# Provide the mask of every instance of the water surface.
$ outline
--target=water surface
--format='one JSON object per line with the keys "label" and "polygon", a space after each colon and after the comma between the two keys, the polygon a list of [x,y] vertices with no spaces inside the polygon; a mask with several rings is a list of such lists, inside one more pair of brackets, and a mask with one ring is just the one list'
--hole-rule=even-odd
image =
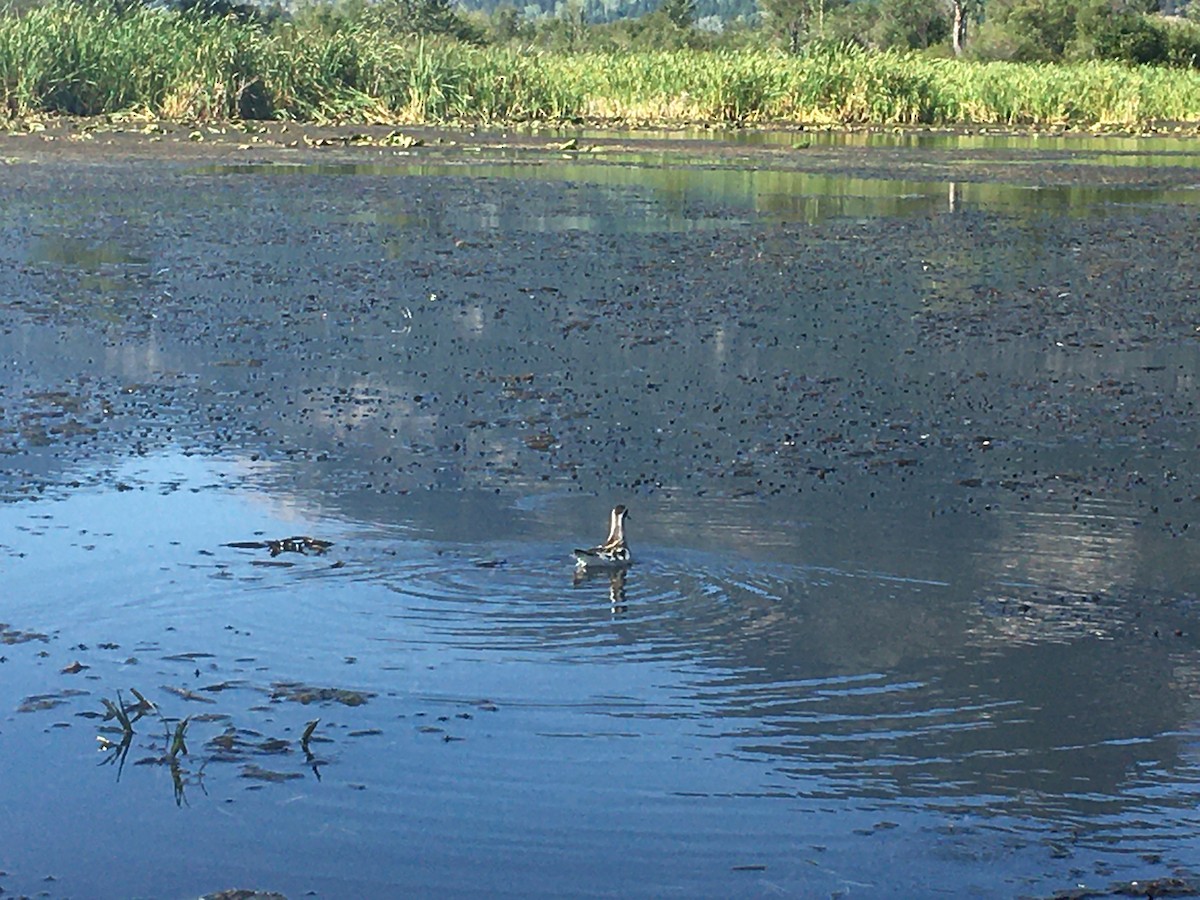
{"label": "water surface", "polygon": [[[4,582],[0,739],[8,810],[0,835],[0,888],[52,896],[183,897],[235,886],[302,896],[1045,896],[1071,888],[1191,875],[1197,850],[1195,475],[1195,207],[1174,194],[1082,183],[1054,196],[1023,182],[978,184],[954,203],[948,183],[624,162],[465,165],[461,160],[347,164],[306,157],[294,166],[213,167],[174,162],[10,165],[4,175],[1,367],[0,577]],[[598,540],[612,503],[628,503],[636,563],[624,578],[573,578],[570,547]],[[135,689],[157,707],[137,722],[126,753],[102,701],[133,703]],[[279,552],[252,543],[305,535],[333,543],[326,553]],[[187,715],[187,754],[168,759],[171,732]]]}

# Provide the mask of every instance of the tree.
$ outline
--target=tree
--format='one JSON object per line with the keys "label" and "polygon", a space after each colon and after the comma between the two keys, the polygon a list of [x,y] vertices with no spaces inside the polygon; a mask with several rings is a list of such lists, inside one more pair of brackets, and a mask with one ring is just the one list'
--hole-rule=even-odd
{"label": "tree", "polygon": [[433,34],[450,36],[469,43],[482,43],[482,34],[452,7],[451,0],[381,0],[368,8],[364,16],[365,21],[373,27],[395,34]]}
{"label": "tree", "polygon": [[502,44],[520,39],[528,39],[533,36],[534,30],[532,26],[526,22],[522,13],[509,3],[505,3],[496,7],[490,16],[488,29],[490,42]]}
{"label": "tree", "polygon": [[572,52],[582,49],[588,36],[589,24],[582,0],[556,0],[554,15],[540,18],[536,22],[536,40],[540,45],[549,49]]}
{"label": "tree", "polygon": [[252,3],[240,3],[235,0],[176,0],[167,4],[173,8],[205,18],[225,18],[231,16],[244,23],[255,22],[267,22],[279,17],[278,9],[272,10],[265,6],[261,8]]}
{"label": "tree", "polygon": [[966,0],[951,0],[952,13],[951,32],[951,37],[953,52],[956,57],[961,56],[965,47],[967,36],[967,19]]}
{"label": "tree", "polygon": [[679,28],[684,29],[690,28],[694,24],[696,16],[696,0],[663,0],[660,9],[673,24]]}
{"label": "tree", "polygon": [[1060,61],[1076,38],[1076,22],[1079,5],[1078,0],[989,0],[987,19],[979,30],[977,43],[983,43],[986,56],[1022,61]]}
{"label": "tree", "polygon": [[1079,12],[1077,26],[1079,43],[1098,57],[1125,61],[1138,64],[1161,64],[1170,61],[1169,37],[1164,22],[1150,18],[1145,2],[1114,2],[1110,0],[1092,0],[1083,5]]}
{"label": "tree", "polygon": [[834,8],[842,4],[845,0],[758,0],[767,28],[782,40],[790,52],[797,53],[810,39],[826,37],[825,18]]}
{"label": "tree", "polygon": [[337,0],[333,2],[326,0],[303,0],[295,6],[291,19],[299,27],[332,34],[363,20],[367,6],[366,0]]}
{"label": "tree", "polygon": [[943,14],[925,0],[878,0],[878,20],[872,30],[876,45],[885,48],[924,49],[944,39],[947,35],[948,24]]}

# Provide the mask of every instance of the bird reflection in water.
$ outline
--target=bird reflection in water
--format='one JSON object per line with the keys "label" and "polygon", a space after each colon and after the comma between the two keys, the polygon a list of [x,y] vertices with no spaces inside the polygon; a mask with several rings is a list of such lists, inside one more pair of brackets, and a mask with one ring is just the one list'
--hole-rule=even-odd
{"label": "bird reflection in water", "polygon": [[597,570],[577,568],[574,573],[573,582],[576,587],[596,582],[608,581],[611,609],[614,614],[623,613],[627,610],[625,587],[628,574],[628,568]]}

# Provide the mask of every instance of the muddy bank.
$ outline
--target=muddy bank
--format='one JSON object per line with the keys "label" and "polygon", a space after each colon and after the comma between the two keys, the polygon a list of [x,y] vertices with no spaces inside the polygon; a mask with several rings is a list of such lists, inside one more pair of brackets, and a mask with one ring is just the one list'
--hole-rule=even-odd
{"label": "muddy bank", "polygon": [[826,128],[742,129],[684,126],[673,129],[641,129],[535,126],[501,129],[462,127],[321,126],[312,124],[243,122],[212,125],[54,118],[0,131],[0,158],[10,162],[35,158],[94,163],[122,159],[170,161],[385,164],[391,161],[426,160],[468,165],[501,161],[550,166],[565,160],[618,165],[639,164],[784,170],[881,179],[970,183],[1007,182],[1031,187],[1068,186],[1192,187],[1200,157],[1192,145],[1195,131],[1182,127],[1151,135],[1055,130],[899,128],[830,129]]}

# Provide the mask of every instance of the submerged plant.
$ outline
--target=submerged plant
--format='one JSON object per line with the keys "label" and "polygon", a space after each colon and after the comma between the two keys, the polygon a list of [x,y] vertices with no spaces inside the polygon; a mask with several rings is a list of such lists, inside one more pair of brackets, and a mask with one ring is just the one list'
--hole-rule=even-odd
{"label": "submerged plant", "polygon": [[106,722],[116,720],[121,729],[120,740],[114,741],[103,734],[96,736],[100,751],[109,754],[102,760],[101,765],[117,764],[119,781],[135,733],[133,725],[150,711],[157,711],[156,707],[139,692],[131,687],[131,692],[137,700],[135,704],[127,705],[121,695],[120,690],[116,692],[115,702],[105,698],[100,698],[105,710],[102,721]]}
{"label": "submerged plant", "polygon": [[181,753],[185,757],[188,753],[185,741],[185,736],[191,717],[189,716],[178,722],[175,727],[173,736],[169,736],[169,747],[166,754],[173,764]]}
{"label": "submerged plant", "polygon": [[307,723],[300,740],[302,750],[305,754],[307,759],[311,762],[313,757],[309,747],[309,742],[316,727],[320,720],[315,719]]}
{"label": "submerged plant", "polygon": [[151,711],[157,711],[156,707],[135,689],[129,689],[137,700],[136,704],[126,705],[119,690],[116,694],[116,703],[105,698],[100,699],[106,711],[102,721],[110,721],[115,719],[121,727],[124,734],[131,737],[134,732],[133,725],[147,713]]}

